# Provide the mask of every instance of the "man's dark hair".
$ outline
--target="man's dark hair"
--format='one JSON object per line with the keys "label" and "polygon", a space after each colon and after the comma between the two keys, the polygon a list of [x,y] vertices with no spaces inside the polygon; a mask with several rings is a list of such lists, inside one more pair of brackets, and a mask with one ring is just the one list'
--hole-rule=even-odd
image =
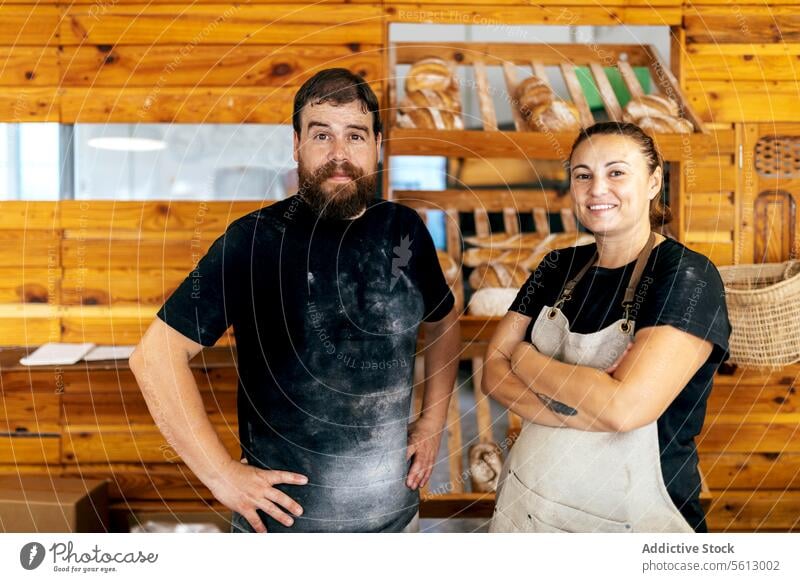
{"label": "man's dark hair", "polygon": [[308,103],[315,104],[330,103],[334,105],[343,105],[358,100],[362,106],[362,111],[372,113],[373,121],[373,133],[377,136],[382,130],[378,99],[367,82],[360,76],[344,68],[330,68],[319,72],[305,82],[295,95],[292,120],[294,130],[299,137],[301,131],[300,112]]}

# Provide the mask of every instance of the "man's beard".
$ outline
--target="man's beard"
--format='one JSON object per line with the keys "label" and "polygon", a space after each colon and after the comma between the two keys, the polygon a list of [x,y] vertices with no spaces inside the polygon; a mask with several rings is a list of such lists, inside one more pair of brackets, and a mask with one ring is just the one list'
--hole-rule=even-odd
{"label": "man's beard", "polygon": [[[314,171],[310,171],[300,162],[298,166],[299,188],[298,192],[320,218],[339,220],[351,218],[360,213],[375,195],[376,181],[376,171],[367,175],[357,167],[346,161],[340,164],[331,161]],[[345,183],[331,185],[330,189],[323,190],[325,180],[337,173],[344,173],[352,180]]]}

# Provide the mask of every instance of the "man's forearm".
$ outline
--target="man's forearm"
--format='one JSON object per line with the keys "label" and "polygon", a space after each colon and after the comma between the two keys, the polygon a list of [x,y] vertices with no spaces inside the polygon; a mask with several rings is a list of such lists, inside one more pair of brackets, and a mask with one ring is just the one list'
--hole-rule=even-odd
{"label": "man's forearm", "polygon": [[207,486],[213,484],[221,478],[226,464],[232,461],[232,457],[225,448],[208,417],[196,382],[187,362],[171,361],[165,366],[163,358],[157,364],[153,362],[148,363],[142,358],[134,368],[134,373],[144,396],[149,410],[164,437],[195,475]]}
{"label": "man's forearm", "polygon": [[458,372],[460,344],[460,326],[457,314],[454,309],[450,314],[440,321],[425,327],[425,337],[426,347],[424,353],[425,373],[426,377],[423,392],[422,417],[437,423],[440,427],[444,427],[447,417],[449,402],[453,392]]}

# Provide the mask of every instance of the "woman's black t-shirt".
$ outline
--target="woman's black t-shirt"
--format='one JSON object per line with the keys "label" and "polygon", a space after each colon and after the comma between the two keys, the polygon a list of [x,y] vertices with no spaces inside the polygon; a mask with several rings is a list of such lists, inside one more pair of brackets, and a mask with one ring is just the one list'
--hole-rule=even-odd
{"label": "woman's black t-shirt", "polygon": [[[694,438],[701,431],[714,375],[720,364],[727,359],[730,330],[722,281],[716,268],[708,258],[671,239],[667,239],[653,249],[637,289],[632,315],[637,331],[651,326],[668,325],[714,343],[714,347],[710,356],[657,421],[662,471],[667,490],[676,506],[696,531],[706,531],[705,517],[699,503],[700,484],[697,453]],[[622,300],[634,267],[634,261],[623,267],[612,269],[597,267],[590,268],[561,310],[569,320],[571,332],[594,333],[623,317]],[[592,257],[596,250],[595,244],[554,251],[547,255],[519,292],[510,310],[532,318],[525,336],[529,342],[533,325],[543,306],[554,304],[564,286]]]}

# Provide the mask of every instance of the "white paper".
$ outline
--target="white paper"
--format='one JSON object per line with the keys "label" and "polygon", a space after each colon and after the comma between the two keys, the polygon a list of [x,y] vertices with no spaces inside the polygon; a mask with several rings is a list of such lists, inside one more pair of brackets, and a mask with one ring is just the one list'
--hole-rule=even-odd
{"label": "white paper", "polygon": [[26,357],[21,358],[20,363],[27,366],[58,365],[69,365],[74,364],[81,360],[96,344],[90,343],[63,343],[51,342],[42,345],[32,353]]}
{"label": "white paper", "polygon": [[86,361],[113,360],[122,359],[129,359],[136,346],[110,346],[96,346],[82,358]]}

